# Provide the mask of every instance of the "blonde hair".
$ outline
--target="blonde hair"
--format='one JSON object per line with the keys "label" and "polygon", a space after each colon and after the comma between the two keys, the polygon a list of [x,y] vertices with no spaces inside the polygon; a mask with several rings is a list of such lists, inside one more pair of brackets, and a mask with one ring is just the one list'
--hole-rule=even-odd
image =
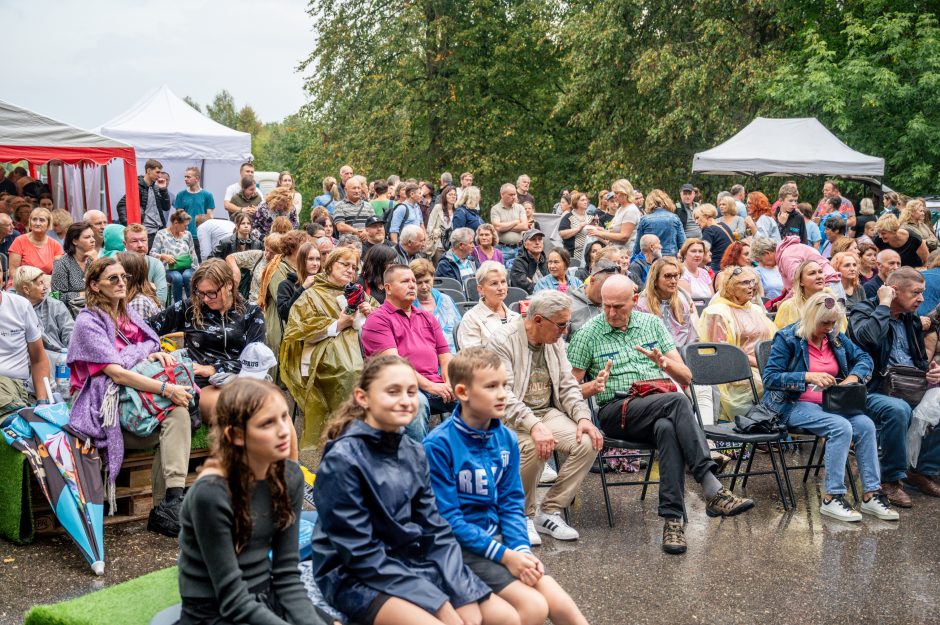
{"label": "blonde hair", "polygon": [[[720,272],[716,279],[716,283],[721,279],[722,283],[719,292],[722,298],[733,301],[733,288],[737,281],[749,277],[753,279],[758,290],[760,286],[760,279],[756,272],[750,267],[746,266],[742,267],[734,266],[729,266]],[[737,269],[741,270],[737,275],[733,275]]]}
{"label": "blonde hair", "polygon": [[[51,213],[48,209],[40,207],[31,210],[29,217],[29,221],[38,216],[45,218],[46,222],[46,227],[47,229],[51,228],[52,224],[52,218]],[[29,224],[26,224],[28,230],[29,228]]]}
{"label": "blonde hair", "polygon": [[627,195],[629,200],[631,203],[634,199],[633,195],[635,190],[631,183],[625,179],[617,179],[611,186],[611,192],[616,193],[623,193]]}
{"label": "blonde hair", "polygon": [[13,278],[13,288],[17,294],[23,295],[25,287],[44,274],[42,270],[35,266],[22,265],[17,270]]}
{"label": "blonde hair", "polygon": [[[667,266],[673,267],[681,278],[684,268],[675,257],[665,257],[656,260],[650,268],[643,294],[651,311],[655,311],[655,305],[663,299],[657,288],[657,284],[661,274]],[[669,300],[669,307],[675,319],[683,324],[687,322],[690,312],[688,308],[683,305],[682,297],[683,291],[679,287]]]}
{"label": "blonde hair", "polygon": [[479,188],[475,186],[470,186],[461,193],[457,203],[458,206],[462,205],[472,209],[479,206],[481,197]]}
{"label": "blonde hair", "polygon": [[897,232],[900,228],[900,223],[897,217],[892,214],[888,213],[883,215],[877,220],[875,228],[877,233],[881,234],[883,232],[892,233]]}
{"label": "blonde hair", "polygon": [[721,215],[732,216],[737,216],[737,205],[733,196],[725,196],[718,202],[721,210]]}
{"label": "blonde hair", "polygon": [[423,258],[419,258],[412,261],[409,266],[415,276],[416,280],[419,280],[429,275],[433,276],[435,272],[435,266],[427,259]]}
{"label": "blonde hair", "polygon": [[282,212],[289,211],[292,207],[294,190],[284,187],[276,187],[265,197],[265,202],[269,210],[273,211]]}
{"label": "blonde hair", "polygon": [[67,230],[69,226],[74,222],[69,212],[58,207],[51,212],[51,226],[54,230],[57,227],[63,231]]}
{"label": "blonde hair", "polygon": [[717,218],[718,214],[717,208],[713,204],[707,203],[702,203],[693,212],[693,217],[700,216],[709,219],[713,219]]}
{"label": "blonde hair", "polygon": [[662,208],[674,213],[675,211],[675,204],[668,195],[662,189],[653,189],[647,194],[645,204],[645,212],[650,213],[657,208]]}
{"label": "blonde hair", "polygon": [[[845,326],[846,313],[842,306],[832,293],[827,290],[813,295],[802,304],[800,317],[794,332],[800,338],[808,340],[820,323],[834,322],[837,329]],[[826,306],[826,300],[831,300],[835,303],[831,308]]]}
{"label": "blonde hair", "polygon": [[914,223],[913,220],[913,214],[915,210],[919,208],[926,211],[926,205],[924,201],[920,199],[912,199],[906,203],[904,207],[901,211],[898,220],[901,225]]}
{"label": "blonde hair", "polygon": [[[794,272],[792,282],[792,290],[790,300],[793,300],[798,307],[802,307],[808,299],[804,290],[802,283],[803,272],[812,264],[816,264],[822,271],[822,264],[816,260],[810,259],[804,261],[799,264]],[[829,290],[824,286],[827,291]]]}
{"label": "blonde hair", "polygon": [[705,241],[699,238],[691,237],[693,238],[687,238],[680,250],[678,255],[679,259],[684,261],[686,255],[691,247],[695,245],[701,245],[704,253],[708,251],[706,248]]}

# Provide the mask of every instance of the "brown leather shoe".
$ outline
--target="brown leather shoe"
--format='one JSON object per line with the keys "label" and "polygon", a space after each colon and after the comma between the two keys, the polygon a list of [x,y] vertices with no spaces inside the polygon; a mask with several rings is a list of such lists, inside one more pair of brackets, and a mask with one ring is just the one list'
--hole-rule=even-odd
{"label": "brown leather shoe", "polygon": [[913,504],[910,496],[902,488],[900,481],[884,483],[881,484],[883,494],[888,497],[889,502],[893,505],[900,508],[911,508]]}
{"label": "brown leather shoe", "polygon": [[906,481],[907,484],[917,489],[923,494],[934,497],[940,497],[940,484],[934,481],[928,476],[912,471],[908,471]]}

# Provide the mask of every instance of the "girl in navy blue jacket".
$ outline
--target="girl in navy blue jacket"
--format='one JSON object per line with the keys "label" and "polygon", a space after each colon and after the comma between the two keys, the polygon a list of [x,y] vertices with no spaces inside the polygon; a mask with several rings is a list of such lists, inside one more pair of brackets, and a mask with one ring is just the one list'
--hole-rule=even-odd
{"label": "girl in navy blue jacket", "polygon": [[327,601],[362,625],[441,625],[508,625],[519,622],[515,612],[464,565],[460,549],[447,522],[438,513],[430,483],[428,465],[421,444],[402,436],[402,429],[415,418],[419,405],[417,379],[411,364],[397,356],[380,356],[367,361],[354,394],[339,410],[326,429],[324,455],[317,474],[314,496],[319,515],[314,535],[313,560],[315,578]]}

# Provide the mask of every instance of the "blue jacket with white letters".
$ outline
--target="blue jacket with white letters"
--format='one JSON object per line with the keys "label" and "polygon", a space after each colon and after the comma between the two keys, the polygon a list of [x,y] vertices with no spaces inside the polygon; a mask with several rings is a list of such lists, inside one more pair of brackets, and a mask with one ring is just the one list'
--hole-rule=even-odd
{"label": "blue jacket with white letters", "polygon": [[[520,473],[520,456],[516,434],[502,424],[499,419],[492,419],[488,430],[478,430],[470,427],[461,419],[459,406],[451,418],[429,434],[423,442],[430,469],[430,478],[440,514],[449,522],[460,546],[473,553],[499,563],[507,548],[531,554],[524,509],[524,493]],[[500,534],[505,544],[495,539]]]}

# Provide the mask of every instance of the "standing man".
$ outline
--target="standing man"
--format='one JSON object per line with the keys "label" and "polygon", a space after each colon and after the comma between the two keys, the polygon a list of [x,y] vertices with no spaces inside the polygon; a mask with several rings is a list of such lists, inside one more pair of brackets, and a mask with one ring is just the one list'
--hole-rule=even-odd
{"label": "standing man", "polygon": [[[347,183],[354,174],[354,170],[352,166],[347,164],[342,166],[339,171],[339,189],[340,200],[346,199],[346,187]],[[360,195],[364,195],[364,190],[360,189]]]}
{"label": "standing man", "polygon": [[[145,162],[145,174],[138,177],[138,190],[142,215],[142,222],[147,230],[150,243],[158,231],[166,227],[168,214],[171,209],[171,205],[166,182],[161,182],[162,165],[158,160],[151,159]],[[126,204],[126,194],[118,203],[116,207],[119,222],[123,225],[127,225]]]}
{"label": "standing man", "polygon": [[779,209],[776,217],[781,240],[789,236],[799,236],[801,244],[806,245],[808,240],[805,219],[797,208],[798,200],[798,193],[793,185],[785,184],[780,187],[778,195]]}
{"label": "standing man", "polygon": [[676,209],[675,213],[684,227],[686,238],[701,238],[702,234],[701,229],[693,218],[694,210],[700,205],[695,200],[695,187],[689,183],[685,183],[680,190],[680,200],[676,205]]}
{"label": "standing man", "polygon": [[856,222],[854,206],[851,201],[846,198],[841,196],[841,189],[839,183],[834,180],[827,180],[824,184],[822,191],[823,196],[817,206],[814,219],[818,225],[820,216],[829,209],[826,203],[831,198],[835,198],[839,199],[840,205],[838,212],[846,219],[849,229],[853,230]]}
{"label": "standing man", "polygon": [[738,216],[743,219],[747,219],[746,194],[746,190],[744,186],[739,184],[736,184],[731,187],[730,193],[734,197],[738,211]]}
{"label": "standing man", "polygon": [[388,245],[385,233],[385,222],[381,217],[375,216],[370,216],[365,223],[365,237],[362,241],[362,246],[361,255],[363,258],[370,248],[377,245]]}
{"label": "standing man", "polygon": [[405,200],[394,208],[390,220],[388,220],[388,229],[390,240],[397,243],[399,235],[403,228],[409,225],[413,225],[424,228],[424,220],[420,205],[418,203],[418,185],[410,182],[405,184],[404,190],[405,196]]}
{"label": "standing man", "polygon": [[231,202],[233,196],[244,190],[243,181],[246,176],[254,180],[255,169],[252,163],[249,161],[241,164],[239,171],[239,181],[232,184],[226,188],[224,200],[224,207],[230,216],[243,208]]}
{"label": "standing man", "polygon": [[535,199],[533,195],[529,193],[531,181],[528,175],[522,174],[517,178],[516,189],[517,190],[516,197],[516,202],[524,206],[526,202],[530,202],[535,206]]}
{"label": "standing man", "polygon": [[490,220],[498,232],[499,242],[498,246],[503,255],[507,269],[511,269],[512,263],[518,254],[523,234],[528,230],[528,220],[523,206],[516,201],[516,187],[508,182],[500,187],[500,202],[491,207]]}
{"label": "standing man", "polygon": [[[178,193],[173,204],[173,208],[185,210],[191,219],[188,228],[194,240],[197,253],[201,259],[200,241],[197,237],[197,229],[196,218],[201,215],[208,215],[209,219],[214,218],[214,199],[211,193],[201,188],[201,170],[197,167],[193,166],[186,169],[184,175],[185,189]],[[214,249],[210,247],[206,252],[206,256]]]}
{"label": "standing man", "polygon": [[474,176],[472,172],[463,172],[460,176],[460,189],[465,190],[473,185]]}
{"label": "standing man", "polygon": [[365,228],[366,222],[370,216],[375,216],[375,211],[371,204],[363,198],[363,188],[358,178],[352,176],[351,168],[345,184],[345,191],[342,198],[335,203],[333,217],[336,230],[341,234],[354,234],[365,240]]}
{"label": "standing man", "polygon": [[129,224],[124,231],[125,251],[140,254],[145,258],[148,266],[148,280],[154,287],[159,302],[166,302],[168,291],[165,266],[160,260],[149,255],[148,234],[143,224]]}

